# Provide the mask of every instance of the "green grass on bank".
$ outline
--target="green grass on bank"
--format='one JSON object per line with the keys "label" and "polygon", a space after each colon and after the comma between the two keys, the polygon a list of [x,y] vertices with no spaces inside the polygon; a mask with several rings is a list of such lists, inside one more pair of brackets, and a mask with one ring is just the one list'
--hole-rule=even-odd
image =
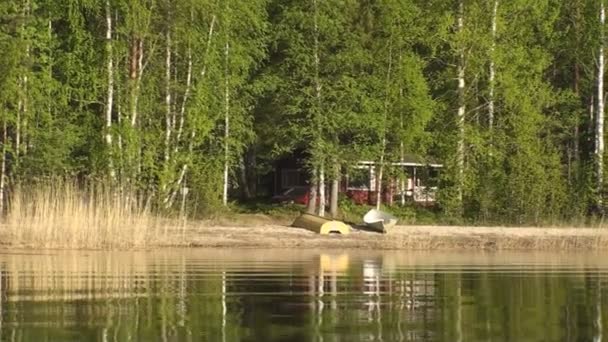
{"label": "green grass on bank", "polygon": [[[266,201],[253,201],[244,203],[232,202],[228,208],[220,208],[212,212],[208,212],[207,218],[213,220],[229,221],[232,216],[237,224],[249,217],[253,221],[258,220],[264,217],[270,221],[282,224],[287,224],[294,220],[299,214],[307,210],[305,206],[296,204],[290,204],[270,203]],[[447,224],[456,224],[443,218],[438,208],[430,208],[418,207],[412,204],[404,206],[382,206],[382,210],[392,214],[399,219],[400,224],[415,224],[424,225]],[[367,205],[358,205],[347,199],[342,199],[339,204],[339,213],[337,219],[356,224],[362,223],[365,213],[375,207]],[[328,211],[326,216],[330,217]]]}
{"label": "green grass on bank", "polygon": [[[586,227],[597,228],[606,226],[608,220],[604,217],[596,215],[592,216],[560,217],[545,219],[534,222],[513,222],[501,220],[486,220],[479,218],[464,218],[448,214],[438,206],[422,206],[409,202],[404,205],[382,206],[380,209],[397,217],[400,225],[435,225],[468,226],[540,227]],[[214,219],[229,223],[232,217],[236,222],[257,223],[265,223],[288,224],[294,220],[300,213],[307,210],[304,205],[271,203],[263,200],[258,200],[245,203],[232,202],[229,207],[214,210],[211,215]],[[354,224],[361,224],[365,213],[376,206],[368,205],[359,205],[346,198],[342,198],[339,203],[339,213],[337,219]]]}

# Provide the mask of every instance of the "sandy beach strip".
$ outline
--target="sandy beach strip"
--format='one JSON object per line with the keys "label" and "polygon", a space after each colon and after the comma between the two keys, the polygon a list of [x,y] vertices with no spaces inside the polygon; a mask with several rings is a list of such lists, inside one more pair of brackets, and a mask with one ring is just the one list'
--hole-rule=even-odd
{"label": "sandy beach strip", "polygon": [[608,250],[608,229],[586,228],[540,228],[518,227],[472,227],[450,226],[396,226],[386,234],[382,234],[355,229],[348,235],[320,235],[303,229],[278,225],[262,225],[258,226],[192,226],[188,228],[185,238],[180,242],[166,242],[170,245],[185,245],[193,247],[230,247],[253,248],[331,248],[350,249],[409,250],[588,250]]}

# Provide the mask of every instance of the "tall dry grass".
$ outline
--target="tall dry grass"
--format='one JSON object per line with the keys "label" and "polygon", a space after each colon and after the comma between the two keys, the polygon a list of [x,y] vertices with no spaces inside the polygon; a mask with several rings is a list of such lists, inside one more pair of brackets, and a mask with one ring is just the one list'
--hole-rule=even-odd
{"label": "tall dry grass", "polygon": [[4,223],[0,228],[1,238],[11,245],[19,245],[46,248],[83,248],[92,249],[144,247],[152,245],[174,244],[177,232],[181,231],[185,222],[178,220],[171,220],[151,214],[149,210],[133,200],[135,197],[112,191],[104,187],[89,187],[84,190],[71,183],[61,183],[55,184],[40,185],[33,187],[16,189],[10,196],[9,209]]}

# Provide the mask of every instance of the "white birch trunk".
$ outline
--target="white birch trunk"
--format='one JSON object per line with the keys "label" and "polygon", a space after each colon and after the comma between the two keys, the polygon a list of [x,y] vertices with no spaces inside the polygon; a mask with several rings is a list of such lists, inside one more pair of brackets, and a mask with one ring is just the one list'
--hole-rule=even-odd
{"label": "white birch trunk", "polygon": [[108,150],[109,168],[110,178],[115,179],[115,173],[113,165],[112,146],[112,136],[111,132],[112,118],[112,112],[114,96],[114,76],[112,35],[112,21],[110,1],[106,0],[105,8],[106,20],[106,42],[107,64],[107,93],[105,113],[105,142]]}
{"label": "white birch trunk", "polygon": [[185,181],[184,181],[181,187],[180,186],[182,197],[182,199],[180,209],[180,218],[183,220],[187,219],[186,218],[186,210],[185,212],[186,206],[186,200],[188,193],[189,192]]}
{"label": "white birch trunk", "polygon": [[[188,163],[184,163],[181,168],[179,176],[173,191],[169,195],[169,196],[165,198],[164,202],[166,206],[166,208],[170,208],[173,204],[175,200],[177,194],[185,179],[186,174],[188,169]],[[193,142],[196,136],[195,132],[193,130],[190,137],[190,141],[188,147],[188,154],[191,155],[194,147]]]}
{"label": "white birch trunk", "polygon": [[[29,70],[24,70],[24,75],[20,78],[19,83],[21,93],[19,97],[15,127],[15,161],[18,165],[22,150],[22,143],[23,135],[22,133],[26,127],[22,127],[22,120],[24,124],[24,126],[27,119],[28,105],[28,76],[27,74]],[[30,1],[26,0],[23,14],[25,18],[29,18],[30,14]],[[30,50],[29,39],[26,38],[25,55],[28,60],[30,56]],[[22,28],[24,34],[25,34],[26,28],[25,23]]]}
{"label": "white birch trunk", "polygon": [[[574,160],[577,167],[576,173],[578,174],[579,170],[578,170],[580,155],[579,148],[580,150],[580,131],[579,133],[580,125],[580,118],[578,114],[575,115],[575,120],[573,136],[574,140],[573,144],[573,148]],[[574,24],[576,47],[579,48],[580,46],[581,36],[580,32],[581,12],[580,14],[581,5],[579,1],[577,1],[575,15]],[[580,81],[581,77],[579,57],[574,60],[574,80],[573,89],[576,96],[580,96]]]}
{"label": "white birch trunk", "polygon": [[601,0],[600,7],[600,23],[601,27],[600,40],[600,46],[598,56],[598,74],[597,78],[598,85],[597,94],[598,100],[596,120],[595,145],[595,151],[597,162],[596,166],[598,199],[598,204],[602,205],[603,201],[602,195],[603,187],[603,167],[604,145],[604,74],[605,70],[604,49],[604,36],[605,14],[604,1]]}
{"label": "white birch trunk", "polygon": [[413,182],[412,189],[412,193],[414,201],[416,201],[417,187],[418,182],[417,169],[415,166],[413,169],[413,173],[412,184]]}
{"label": "white birch trunk", "polygon": [[325,214],[326,193],[325,188],[325,168],[324,163],[322,163],[319,170],[319,185],[318,183],[319,191],[318,189],[319,196],[319,200],[318,215],[323,217]]}
{"label": "white birch trunk", "polygon": [[186,80],[186,87],[184,95],[179,114],[179,124],[177,132],[175,141],[176,141],[174,149],[174,153],[177,153],[183,130],[185,119],[185,114],[187,102],[191,91],[192,77],[192,69],[193,65],[192,60],[192,53],[191,48],[192,47],[188,46],[187,56],[188,58],[188,62]]}
{"label": "white birch trunk", "polygon": [[[144,43],[142,38],[134,38],[132,45],[132,49],[134,49],[130,68],[131,73],[130,110],[131,128],[135,129],[138,125],[139,107],[139,101],[142,78],[145,67],[144,62]],[[128,154],[127,161],[129,172],[126,180],[130,183],[141,175],[142,171],[142,147],[140,143],[136,143]],[[141,195],[140,202],[144,200],[145,195],[142,191]]]}
{"label": "white birch trunk", "polygon": [[[18,160],[21,147],[20,148],[21,134],[21,114],[23,110],[23,102],[22,95],[19,95],[19,99],[17,105],[16,117],[15,128],[15,153],[17,157],[17,161]],[[18,82],[22,92],[24,91],[23,86],[22,80]]]}
{"label": "white birch trunk", "polygon": [[[594,104],[595,106],[595,94],[594,94],[590,97],[589,102],[589,121],[594,123],[595,124],[595,114],[596,116]],[[595,131],[595,125],[589,125],[594,129],[589,128],[589,134],[596,134]],[[594,144],[595,142],[595,135],[594,137]],[[590,131],[594,130],[593,131],[593,132]],[[595,154],[595,149],[594,152]]]}
{"label": "white birch trunk", "polygon": [[[401,176],[401,178],[399,182],[400,194],[400,204],[401,206],[405,206],[406,198],[406,183],[405,176]],[[400,159],[403,160],[403,157]]]}
{"label": "white birch trunk", "polygon": [[228,203],[229,167],[229,154],[230,122],[230,110],[229,77],[229,70],[228,66],[229,58],[229,44],[230,43],[226,42],[225,47],[225,71],[225,94],[224,98],[225,102],[224,142],[224,166],[223,193],[222,202],[225,207]]}
{"label": "white birch trunk", "polygon": [[319,185],[319,183],[317,177],[317,170],[315,167],[312,174],[312,177],[310,187],[310,194],[307,206],[307,213],[314,214],[316,211],[317,196],[317,192]]}
{"label": "white birch trunk", "polygon": [[[466,111],[465,102],[465,82],[464,49],[460,46],[458,69],[457,71],[458,75],[458,92],[459,104],[457,116],[458,133],[457,160],[458,192],[458,198],[461,203],[463,197],[464,173],[465,145],[464,141],[465,137],[465,109]],[[458,32],[463,32],[464,26],[464,7],[463,0],[460,0],[459,5],[459,10],[457,22]]]}
{"label": "white birch trunk", "polygon": [[170,149],[172,129],[172,104],[171,89],[170,85],[171,81],[171,69],[172,65],[171,56],[171,35],[169,30],[166,35],[165,75],[165,111],[166,109],[165,118],[166,129],[165,132],[165,149],[164,154],[165,166],[166,168],[170,157]]}
{"label": "white birch trunk", "polygon": [[[173,204],[178,191],[184,179],[187,172],[188,167],[188,163],[186,161],[182,166],[176,185],[170,195],[165,198],[164,202],[167,208],[171,207]],[[205,54],[205,58],[207,58],[209,54],[211,47],[212,38],[214,33],[214,29],[216,20],[216,16],[214,15],[211,21],[206,44]],[[191,155],[193,150],[194,145],[194,140],[196,136],[196,132],[193,130],[190,136],[190,139],[188,145],[188,155]],[[200,74],[200,78],[199,82],[204,80],[206,74],[207,66],[206,60],[204,64]],[[184,100],[182,105],[183,115],[185,115],[185,108],[188,98],[185,94]],[[191,64],[191,50],[189,50],[189,61]],[[190,73],[191,71],[190,67],[189,69]]]}
{"label": "white birch trunk", "polygon": [[488,118],[488,123],[490,130],[493,129],[494,124],[495,108],[494,96],[495,90],[495,66],[494,57],[496,45],[497,27],[497,15],[499,3],[499,0],[495,0],[494,3],[492,15],[492,39],[490,51],[489,90]]}
{"label": "white birch trunk", "polygon": [[[211,46],[212,38],[214,31],[214,29],[216,18],[215,14],[212,18],[211,24],[210,25],[207,43],[205,54],[206,58],[209,54]],[[207,63],[205,62],[202,69],[200,75],[202,80],[205,77],[207,68]]]}
{"label": "white birch trunk", "polygon": [[[322,137],[321,127],[319,122],[320,118],[321,98],[320,68],[319,45],[318,10],[317,0],[313,0],[313,20],[314,24],[313,45],[314,70],[315,98],[317,107],[313,117],[313,126],[316,131],[315,144],[313,148],[312,155],[313,160],[317,161],[320,153],[319,148],[319,143]],[[311,197],[309,202],[312,206],[312,212],[315,211],[317,204],[317,194],[319,197],[319,203],[318,214],[324,213],[325,198],[324,189],[324,173],[322,162],[318,169],[315,166],[315,172],[313,182],[313,188],[311,192]],[[309,205],[309,211],[311,208]]]}
{"label": "white birch trunk", "polygon": [[386,137],[388,129],[388,117],[389,95],[389,89],[391,80],[392,66],[392,40],[391,40],[389,48],[388,65],[386,77],[386,92],[385,96],[383,120],[382,131],[382,138],[380,155],[379,170],[377,177],[376,202],[376,209],[379,210],[382,203],[382,184],[386,150],[387,141]]}
{"label": "white birch trunk", "polygon": [[334,218],[336,218],[338,214],[338,205],[340,182],[340,165],[335,162],[334,169],[334,176],[332,180],[331,192],[330,197],[330,215]]}
{"label": "white birch trunk", "polygon": [[131,100],[131,126],[134,127],[136,126],[138,117],[138,110],[139,94],[141,86],[141,82],[143,74],[143,61],[144,57],[143,40],[139,39],[135,42],[137,45],[136,49],[137,53],[136,69],[135,71],[136,75],[135,80],[135,85],[133,86]]}
{"label": "white birch trunk", "polygon": [[[23,116],[16,122],[19,126],[18,132],[20,133],[20,141],[21,142],[17,143],[18,149],[16,150],[17,158],[27,153],[27,145],[26,138],[29,106],[28,108],[28,86],[29,80],[27,75],[24,75],[23,80],[23,99],[22,110]],[[29,59],[30,49],[29,44],[26,50],[26,54]]]}
{"label": "white birch trunk", "polygon": [[[123,179],[122,179],[124,172],[124,159],[123,144],[123,140],[122,133],[119,132],[117,137],[118,157],[118,164],[117,171],[120,183],[122,188],[122,183]],[[122,127],[122,107],[120,101],[120,96],[117,99],[117,123],[118,127]],[[120,94],[120,92],[118,89],[117,93]]]}
{"label": "white birch trunk", "polygon": [[382,182],[384,167],[384,154],[383,152],[380,158],[380,163],[376,180],[376,209],[379,211],[382,203]]}

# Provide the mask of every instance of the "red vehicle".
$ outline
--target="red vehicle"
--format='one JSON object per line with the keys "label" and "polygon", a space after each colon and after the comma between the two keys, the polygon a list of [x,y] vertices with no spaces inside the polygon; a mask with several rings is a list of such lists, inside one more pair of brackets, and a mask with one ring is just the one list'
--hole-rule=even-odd
{"label": "red vehicle", "polygon": [[273,196],[272,199],[273,202],[289,204],[298,204],[307,205],[309,200],[309,189],[306,187],[293,187],[284,191],[283,193]]}

